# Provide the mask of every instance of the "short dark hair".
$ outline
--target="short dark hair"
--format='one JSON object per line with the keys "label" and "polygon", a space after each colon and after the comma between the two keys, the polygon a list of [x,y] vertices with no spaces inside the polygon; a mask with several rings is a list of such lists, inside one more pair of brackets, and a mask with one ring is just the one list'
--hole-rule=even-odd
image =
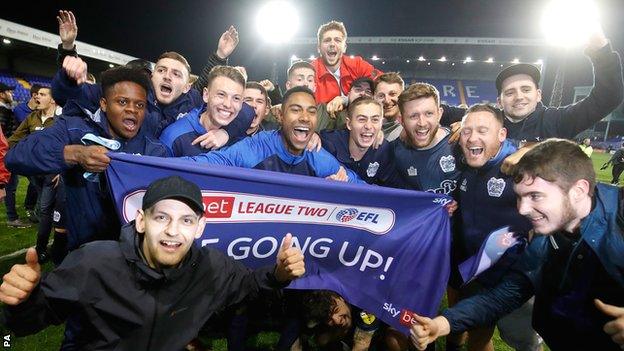
{"label": "short dark hair", "polygon": [[305,293],[302,303],[303,307],[303,317],[308,322],[313,322],[314,324],[325,323],[329,321],[337,306],[336,300],[340,299],[344,300],[340,294],[330,290],[314,290]]}
{"label": "short dark hair", "polygon": [[311,63],[308,62],[303,60],[299,60],[292,63],[290,67],[288,68],[287,73],[287,78],[289,79],[292,73],[295,69],[302,68],[307,68],[312,70],[316,73],[314,67]]}
{"label": "short dark hair", "polygon": [[527,177],[534,179],[538,177],[557,185],[565,192],[569,191],[573,184],[582,179],[588,181],[590,185],[589,195],[593,196],[596,181],[596,177],[592,161],[576,144],[571,141],[562,139],[551,138],[539,143],[526,153],[512,169],[511,175],[513,180],[517,184],[521,182]]}
{"label": "short dark hair", "polygon": [[255,89],[260,91],[262,95],[264,95],[266,99],[268,105],[270,100],[267,93],[266,88],[259,83],[255,81],[248,81],[245,86],[245,89]]}
{"label": "short dark hair", "polygon": [[428,83],[413,83],[399,95],[398,100],[398,105],[402,115],[404,114],[405,105],[409,102],[415,100],[423,98],[433,98],[437,107],[440,103],[439,93],[437,89],[432,85]]}
{"label": "short dark hair", "polygon": [[218,77],[225,77],[230,79],[238,83],[244,87],[246,86],[246,80],[240,70],[231,66],[227,66],[219,65],[212,68],[209,73],[206,80],[206,87],[210,87],[211,83]]}
{"label": "short dark hair", "polygon": [[39,90],[39,89],[43,87],[41,84],[33,84],[30,89],[30,93],[31,97],[35,94],[37,94]]}
{"label": "short dark hair", "polygon": [[285,106],[290,97],[295,93],[304,93],[309,94],[314,100],[315,98],[314,92],[308,88],[304,86],[296,86],[286,91],[282,99],[282,106]]}
{"label": "short dark hair", "polygon": [[135,83],[142,87],[147,95],[151,83],[149,79],[141,70],[129,68],[123,66],[119,66],[102,72],[101,76],[100,76],[102,91],[105,98],[116,83],[127,81]]}
{"label": "short dark hair", "polygon": [[491,113],[500,124],[502,126],[504,126],[504,118],[501,110],[493,105],[491,104],[480,103],[476,104],[470,106],[464,114],[464,119],[469,113],[482,112],[486,112]]}

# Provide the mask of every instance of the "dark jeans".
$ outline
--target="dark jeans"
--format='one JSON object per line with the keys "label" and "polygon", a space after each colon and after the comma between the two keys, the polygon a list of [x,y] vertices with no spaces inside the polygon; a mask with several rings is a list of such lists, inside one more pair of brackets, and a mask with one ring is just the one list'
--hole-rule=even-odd
{"label": "dark jeans", "polygon": [[55,206],[57,191],[53,182],[54,175],[47,175],[45,176],[36,176],[30,177],[31,182],[35,185],[39,194],[39,198],[38,202],[39,206],[40,219],[38,228],[36,249],[39,251],[46,250],[51,230],[52,229],[53,213]]}
{"label": "dark jeans", "polygon": [[31,182],[29,182],[29,183],[24,201],[24,208],[31,211],[35,210],[36,205],[38,196],[38,193],[35,185]]}
{"label": "dark jeans", "polygon": [[613,164],[612,172],[613,180],[612,178],[611,184],[615,184],[616,186],[619,182],[619,179],[621,174],[624,170],[624,163]]}
{"label": "dark jeans", "polygon": [[8,183],[5,185],[6,196],[4,200],[6,209],[7,219],[9,221],[13,221],[19,218],[15,207],[16,203],[16,190],[18,186],[19,177],[16,173],[12,173]]}

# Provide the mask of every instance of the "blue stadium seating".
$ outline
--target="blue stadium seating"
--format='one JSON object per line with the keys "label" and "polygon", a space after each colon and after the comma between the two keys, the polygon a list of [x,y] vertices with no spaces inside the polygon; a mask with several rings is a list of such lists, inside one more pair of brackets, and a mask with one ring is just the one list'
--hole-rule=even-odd
{"label": "blue stadium seating", "polygon": [[52,78],[29,74],[18,73],[14,73],[3,70],[0,70],[0,82],[15,87],[13,94],[15,101],[22,102],[26,101],[30,99],[30,84],[38,84],[46,86],[51,86]]}

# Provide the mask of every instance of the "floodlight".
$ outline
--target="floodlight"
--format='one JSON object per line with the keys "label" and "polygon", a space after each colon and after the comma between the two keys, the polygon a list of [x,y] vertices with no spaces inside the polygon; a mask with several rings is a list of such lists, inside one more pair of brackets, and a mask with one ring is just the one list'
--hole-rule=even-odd
{"label": "floodlight", "polygon": [[354,55],[350,55],[350,58],[353,59],[356,57]]}
{"label": "floodlight", "polygon": [[548,42],[554,45],[568,47],[578,46],[586,42],[591,34],[595,32],[600,26],[598,12],[596,5],[593,0],[552,0],[546,7],[543,13],[541,23],[543,32]]}
{"label": "floodlight", "polygon": [[424,56],[419,56],[418,61],[425,61],[425,60]]}
{"label": "floodlight", "polygon": [[266,3],[259,11],[256,17],[256,27],[259,34],[268,42],[278,44],[288,42],[298,30],[299,24],[299,17],[297,12],[293,6],[287,1],[272,1]]}
{"label": "floodlight", "polygon": [[410,60],[408,59],[406,59],[406,63],[410,63]]}
{"label": "floodlight", "polygon": [[445,56],[443,56],[438,60],[441,62],[446,62],[447,60]]}
{"label": "floodlight", "polygon": [[114,68],[114,66],[111,62],[109,65],[110,68]]}
{"label": "floodlight", "polygon": [[374,61],[380,60],[379,59],[379,57],[377,55],[373,55],[371,59]]}
{"label": "floodlight", "polygon": [[309,60],[314,60],[315,58],[315,56],[314,55],[310,55]]}
{"label": "floodlight", "polygon": [[291,57],[291,61],[295,61],[300,59],[299,58],[297,55],[293,54]]}
{"label": "floodlight", "polygon": [[465,58],[464,62],[467,63],[472,62],[472,58],[469,56]]}
{"label": "floodlight", "polygon": [[518,58],[514,58],[511,62],[513,64],[518,64],[520,62]]}
{"label": "floodlight", "polygon": [[11,44],[11,40],[7,39],[8,38],[3,38],[3,43],[9,45],[7,44]]}
{"label": "floodlight", "polygon": [[543,65],[543,60],[541,59],[537,59],[539,60],[536,60],[535,64],[538,65]]}
{"label": "floodlight", "polygon": [[492,57],[490,57],[484,62],[488,63],[492,63],[494,62],[494,58]]}
{"label": "floodlight", "polygon": [[430,66],[431,64],[431,62],[428,62],[427,65]]}

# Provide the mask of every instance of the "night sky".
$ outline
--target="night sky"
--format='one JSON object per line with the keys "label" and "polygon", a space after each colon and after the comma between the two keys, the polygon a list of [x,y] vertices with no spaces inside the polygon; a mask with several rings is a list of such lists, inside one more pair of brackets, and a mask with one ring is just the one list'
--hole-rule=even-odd
{"label": "night sky", "polygon": [[[215,49],[218,37],[232,23],[239,29],[241,41],[230,63],[247,66],[252,72],[268,72],[272,55],[271,48],[260,39],[255,30],[255,15],[263,1],[236,0],[232,1],[131,1],[92,1],[48,1],[40,3],[25,1],[11,1],[11,11],[3,10],[1,18],[53,33],[59,33],[55,15],[59,9],[70,9],[76,14],[79,28],[78,40],[134,56],[154,60],[160,53],[170,50],[178,51],[188,58],[195,72],[199,70],[208,54]],[[314,37],[319,25],[332,19],[344,21],[350,36],[470,36],[538,38],[542,36],[539,21],[545,0],[435,1],[339,1],[319,1],[299,0],[293,2],[300,12],[300,28],[295,37]],[[620,52],[624,50],[624,0],[596,0],[601,12],[601,19],[606,33]],[[288,54],[284,47],[277,55]]]}

